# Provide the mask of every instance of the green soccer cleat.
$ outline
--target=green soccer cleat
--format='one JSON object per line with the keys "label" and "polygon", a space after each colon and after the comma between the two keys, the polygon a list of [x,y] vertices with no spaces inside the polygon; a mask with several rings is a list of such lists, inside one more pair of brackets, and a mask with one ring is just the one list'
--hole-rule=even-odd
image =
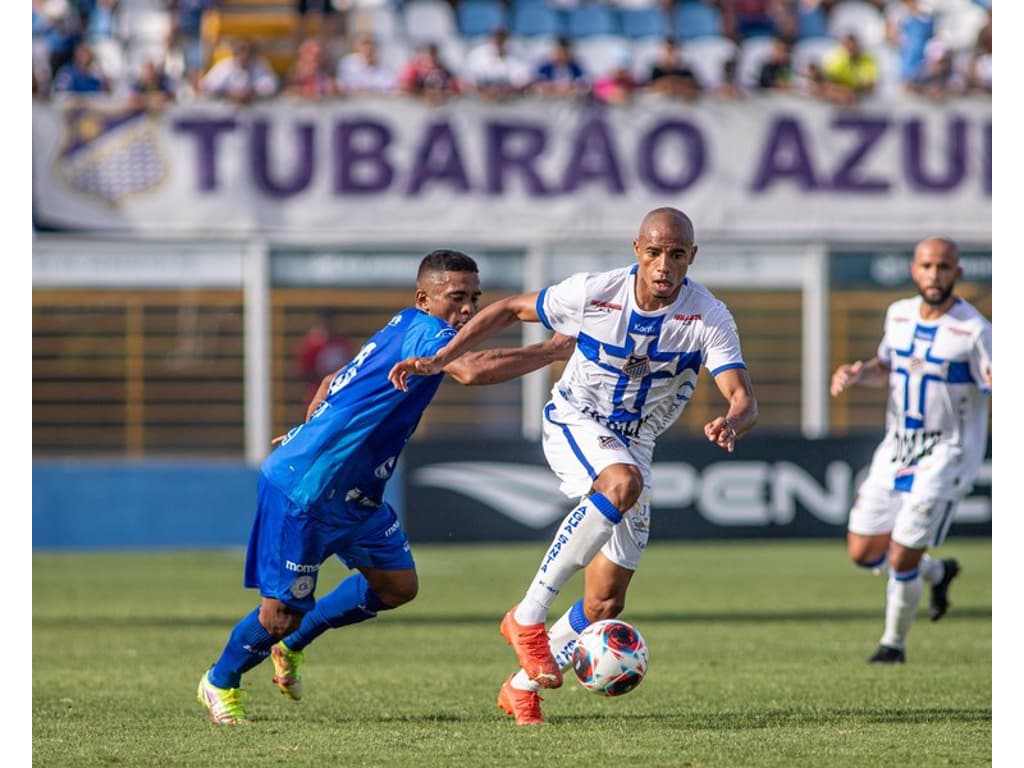
{"label": "green soccer cleat", "polygon": [[294,700],[301,700],[303,693],[303,684],[299,670],[305,659],[305,654],[301,651],[292,651],[282,642],[278,642],[271,648],[271,657],[275,672],[273,680],[282,692]]}
{"label": "green soccer cleat", "polygon": [[249,722],[245,717],[243,698],[248,693],[239,688],[224,689],[213,685],[209,679],[209,671],[207,671],[200,680],[197,692],[197,700],[206,707],[214,724],[235,725]]}

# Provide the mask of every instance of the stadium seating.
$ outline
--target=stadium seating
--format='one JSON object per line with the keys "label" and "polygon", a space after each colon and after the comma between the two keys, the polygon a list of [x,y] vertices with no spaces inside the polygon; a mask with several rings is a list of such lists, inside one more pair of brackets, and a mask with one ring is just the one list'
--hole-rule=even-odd
{"label": "stadium seating", "polygon": [[885,21],[879,9],[863,0],[841,0],[833,8],[828,20],[828,34],[837,39],[848,33],[854,33],[863,48],[870,49],[882,44],[885,39]]}
{"label": "stadium seating", "polygon": [[567,33],[570,38],[577,39],[608,35],[618,35],[619,31],[617,19],[613,10],[608,6],[598,4],[594,2],[583,2],[583,3],[567,11]]}
{"label": "stadium seating", "polygon": [[399,40],[403,37],[400,18],[394,7],[389,4],[378,4],[372,5],[363,3],[351,9],[346,18],[346,23],[349,37],[364,32],[372,34],[379,42],[382,48],[395,40]]}
{"label": "stadium seating", "polygon": [[724,32],[724,25],[721,11],[717,7],[706,5],[702,3],[684,3],[678,5],[675,18],[675,26],[676,36],[683,40],[690,40],[706,36],[722,36]]}
{"label": "stadium seating", "polygon": [[987,18],[986,10],[971,0],[945,0],[936,4],[937,15],[936,22],[936,35],[941,37],[948,45],[956,51],[962,51],[971,48],[975,43],[979,30],[985,25]]}
{"label": "stadium seating", "polygon": [[740,47],[739,58],[738,76],[739,82],[742,86],[750,88],[757,86],[762,67],[770,54],[775,38],[764,36],[757,36],[743,41]]}
{"label": "stadium seating", "polygon": [[471,38],[486,36],[499,27],[508,27],[507,13],[505,7],[500,0],[462,0],[456,7],[456,15],[459,31],[463,36]]}
{"label": "stadium seating", "polygon": [[823,7],[819,5],[812,8],[807,8],[800,4],[797,9],[797,37],[802,40],[807,39],[829,37],[828,22],[828,17]]}
{"label": "stadium seating", "polygon": [[620,25],[622,34],[633,40],[649,37],[663,38],[669,35],[671,30],[664,11],[656,7],[648,7],[646,8],[624,9],[620,11]]}
{"label": "stadium seating", "polygon": [[799,40],[795,43],[792,50],[792,69],[799,77],[805,74],[811,64],[821,64],[828,53],[837,47],[838,41],[830,37],[818,37]]}
{"label": "stadium seating", "polygon": [[715,86],[721,83],[722,79],[723,66],[726,61],[738,56],[739,49],[735,42],[729,38],[722,36],[706,36],[686,42],[682,47],[682,55],[684,60],[694,72],[702,86],[706,88]]}
{"label": "stadium seating", "polygon": [[459,33],[454,10],[451,5],[443,0],[409,0],[402,7],[401,17],[405,35],[411,41],[416,43],[442,40],[452,37],[457,37]]}
{"label": "stadium seating", "polygon": [[557,37],[563,34],[565,30],[563,18],[559,11],[543,0],[519,0],[511,7],[509,29],[511,35],[527,38],[532,37]]}
{"label": "stadium seating", "polygon": [[599,77],[611,71],[624,53],[630,53],[631,49],[628,40],[619,35],[595,35],[574,41],[573,45],[578,59],[585,72],[591,77]]}

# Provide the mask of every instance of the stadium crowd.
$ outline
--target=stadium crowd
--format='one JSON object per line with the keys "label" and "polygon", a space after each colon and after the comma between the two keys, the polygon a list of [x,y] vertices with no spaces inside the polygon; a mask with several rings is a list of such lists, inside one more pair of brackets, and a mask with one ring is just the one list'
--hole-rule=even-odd
{"label": "stadium crowd", "polygon": [[619,105],[644,92],[690,101],[705,97],[742,98],[750,93],[788,91],[847,105],[873,93],[915,93],[938,100],[970,93],[992,93],[992,0],[554,0],[318,0],[84,0],[33,0],[33,96],[41,100],[93,95],[136,99],[151,107],[199,99],[225,99],[240,103],[283,97],[318,100],[380,95],[422,97],[434,102],[467,95],[501,101],[526,95],[599,100]]}

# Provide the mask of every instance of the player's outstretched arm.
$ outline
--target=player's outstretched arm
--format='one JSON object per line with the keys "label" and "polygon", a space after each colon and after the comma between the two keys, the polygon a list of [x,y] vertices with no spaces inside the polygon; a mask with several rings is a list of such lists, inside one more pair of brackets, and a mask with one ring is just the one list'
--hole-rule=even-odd
{"label": "player's outstretched arm", "polygon": [[715,383],[729,405],[727,413],[723,416],[716,417],[705,425],[704,432],[709,441],[730,452],[734,451],[736,438],[747,432],[756,424],[758,417],[758,408],[748,373],[745,368],[734,368],[722,372],[715,376]]}
{"label": "player's outstretched arm", "polygon": [[464,326],[448,344],[432,357],[408,358],[396,364],[389,373],[388,380],[398,389],[407,391],[409,375],[434,375],[485,340],[494,336],[506,327],[517,321],[537,322],[536,306],[537,292],[520,294],[496,301],[479,312]]}
{"label": "player's outstretched arm", "polygon": [[865,361],[857,361],[839,366],[833,374],[830,386],[830,393],[834,398],[852,386],[857,385],[880,387],[888,381],[889,366],[878,357]]}
{"label": "player's outstretched arm", "polygon": [[[339,371],[328,374],[323,378],[316,392],[308,405],[306,413],[305,421],[308,422],[319,405],[327,396],[330,384]],[[276,446],[283,441],[286,435],[282,434],[273,438],[271,444]]]}
{"label": "player's outstretched arm", "polygon": [[462,385],[484,385],[500,383],[523,375],[546,366],[558,360],[568,360],[575,348],[575,338],[556,333],[546,341],[523,347],[482,350],[468,353],[444,368],[446,372]]}

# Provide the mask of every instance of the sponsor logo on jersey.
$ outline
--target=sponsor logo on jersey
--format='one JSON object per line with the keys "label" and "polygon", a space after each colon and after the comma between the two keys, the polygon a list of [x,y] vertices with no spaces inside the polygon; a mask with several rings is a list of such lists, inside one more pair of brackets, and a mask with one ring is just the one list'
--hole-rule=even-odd
{"label": "sponsor logo on jersey", "polygon": [[391,476],[397,461],[397,456],[392,456],[375,468],[374,473],[375,477],[386,480]]}
{"label": "sponsor logo on jersey", "polygon": [[320,566],[311,564],[302,564],[287,560],[285,566],[287,570],[299,573],[315,573],[319,570]]}
{"label": "sponsor logo on jersey", "polygon": [[622,370],[629,379],[641,379],[649,375],[651,371],[650,364],[650,360],[648,356],[638,356],[631,354]]}
{"label": "sponsor logo on jersey", "polygon": [[309,575],[304,575],[296,578],[291,584],[290,591],[293,596],[300,599],[306,597],[313,591],[315,584],[315,580],[313,576]]}
{"label": "sponsor logo on jersey", "polygon": [[923,458],[930,456],[942,437],[942,430],[903,430],[895,433],[894,450],[890,458],[891,462],[905,466],[914,466]]}
{"label": "sponsor logo on jersey", "polygon": [[615,303],[597,300],[590,300],[590,306],[609,311],[620,311],[623,309],[622,305],[616,304]]}
{"label": "sponsor logo on jersey", "polygon": [[613,436],[600,436],[598,441],[600,449],[618,449],[624,447],[620,439]]}
{"label": "sponsor logo on jersey", "polygon": [[402,321],[402,316],[399,314],[397,314],[391,318],[387,325],[392,327],[399,325]]}
{"label": "sponsor logo on jersey", "polygon": [[453,328],[449,327],[440,330],[435,336],[435,338],[452,337],[456,336],[457,331]]}
{"label": "sponsor logo on jersey", "polygon": [[689,324],[702,319],[702,314],[677,314],[673,316],[673,319],[684,324]]}
{"label": "sponsor logo on jersey", "polygon": [[972,331],[955,327],[948,327],[949,332],[955,335],[970,336],[972,335]]}

